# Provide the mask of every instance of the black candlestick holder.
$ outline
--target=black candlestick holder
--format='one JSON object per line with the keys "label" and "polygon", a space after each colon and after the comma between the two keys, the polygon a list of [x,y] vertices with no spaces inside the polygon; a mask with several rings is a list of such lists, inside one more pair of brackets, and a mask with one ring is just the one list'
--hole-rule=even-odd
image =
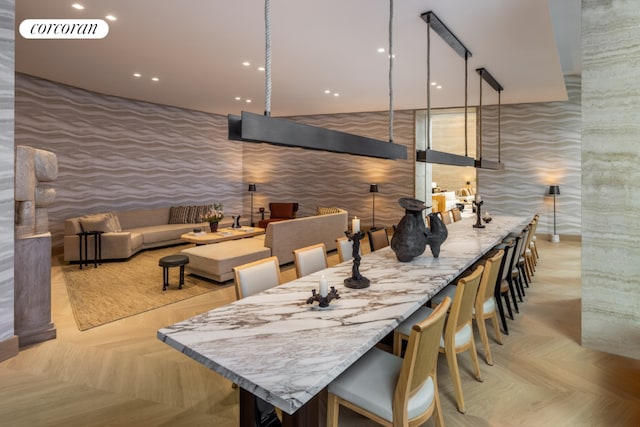
{"label": "black candlestick holder", "polygon": [[479,202],[473,201],[473,204],[476,208],[476,219],[477,217],[476,223],[472,226],[475,228],[485,228],[485,226],[481,221],[481,207],[484,202],[485,201],[481,201]]}
{"label": "black candlestick holder", "polygon": [[307,299],[306,303],[311,304],[315,301],[319,301],[319,307],[324,308],[329,306],[329,302],[334,299],[340,299],[340,296],[334,286],[331,286],[329,291],[326,297],[322,297],[316,290],[317,289],[312,289],[312,296]]}
{"label": "black candlestick holder", "polygon": [[353,256],[352,277],[343,280],[345,287],[355,289],[361,289],[369,287],[370,283],[369,279],[361,275],[359,271],[360,262],[361,258],[360,253],[360,240],[364,237],[364,233],[361,230],[355,233],[351,233],[345,230],[345,234],[349,240],[353,242]]}

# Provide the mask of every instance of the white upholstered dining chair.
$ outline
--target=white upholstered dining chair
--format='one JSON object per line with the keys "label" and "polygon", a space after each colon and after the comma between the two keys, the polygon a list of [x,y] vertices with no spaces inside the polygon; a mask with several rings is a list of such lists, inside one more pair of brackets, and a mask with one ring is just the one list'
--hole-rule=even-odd
{"label": "white upholstered dining chair", "polygon": [[327,268],[328,264],[326,250],[324,243],[320,243],[297,249],[293,251],[297,277],[299,278],[323,269]]}
{"label": "white upholstered dining chair", "polygon": [[446,314],[451,304],[450,298],[446,298],[427,318],[410,327],[407,350],[403,359],[375,347],[364,355],[330,384],[328,388],[327,427],[338,427],[339,406],[342,405],[385,426],[420,426],[432,416],[436,427],[444,426],[436,376],[439,342],[443,332]]}
{"label": "white upholstered dining chair", "polygon": [[274,256],[237,266],[233,267],[234,273],[237,299],[241,299],[252,295],[281,284],[281,279],[278,258]]}
{"label": "white upholstered dining chair", "polygon": [[[472,324],[472,313],[476,296],[484,267],[478,266],[468,275],[458,280],[454,297],[450,312],[446,322],[444,334],[440,341],[440,352],[445,353],[453,382],[455,395],[459,412],[464,413],[465,407],[457,358],[457,354],[469,350],[476,379],[482,381],[475,343]],[[394,330],[394,354],[400,354],[403,340],[407,340],[412,325],[429,316],[431,310],[426,307],[421,307]]]}

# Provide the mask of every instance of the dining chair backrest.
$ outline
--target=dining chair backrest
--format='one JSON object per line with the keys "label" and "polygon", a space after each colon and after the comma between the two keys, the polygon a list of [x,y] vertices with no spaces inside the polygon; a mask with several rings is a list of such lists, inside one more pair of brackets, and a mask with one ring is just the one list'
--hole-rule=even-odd
{"label": "dining chair backrest", "polygon": [[[350,260],[353,258],[353,242],[346,237],[339,237],[336,241],[339,262],[342,262]],[[362,251],[360,247],[360,255]]]}
{"label": "dining chair backrest", "polygon": [[[431,314],[424,320],[412,326],[403,362],[396,387],[393,405],[393,425],[409,425],[407,418],[409,401],[412,396],[416,395],[422,386],[431,378],[435,387],[437,383],[436,376],[439,347],[439,343],[443,333],[446,316],[451,304],[450,297],[445,297],[441,304],[437,306]],[[415,425],[421,424],[431,416],[431,411],[423,413],[421,418],[417,420],[412,420]]]}
{"label": "dining chair backrest", "polygon": [[255,294],[280,284],[281,280],[278,258],[274,256],[238,266],[233,267],[235,280],[237,299],[241,299]]}
{"label": "dining chair backrest", "polygon": [[484,268],[477,295],[475,306],[476,313],[481,313],[484,302],[491,298],[494,298],[496,284],[500,271],[501,263],[505,253],[503,249],[498,250],[485,260]]}
{"label": "dining chair backrest", "polygon": [[382,227],[384,228],[372,229],[367,231],[368,236],[370,245],[371,253],[379,249],[389,246],[389,241],[387,232],[386,228]]}
{"label": "dining chair backrest", "polygon": [[473,309],[477,293],[484,267],[480,264],[468,275],[458,280],[454,297],[445,329],[445,342],[450,340],[455,343],[455,333],[472,322],[472,317]]}
{"label": "dining chair backrest", "polygon": [[513,257],[515,249],[515,239],[512,237],[508,237],[502,240],[502,245],[504,245],[504,254],[502,262],[501,273],[501,280],[506,280],[508,275],[511,271],[513,263]]}
{"label": "dining chair backrest", "polygon": [[444,212],[439,212],[441,216],[442,222],[446,225],[452,224],[451,223],[451,215],[449,211],[442,211]]}
{"label": "dining chair backrest", "polygon": [[293,251],[297,277],[299,278],[323,269],[327,268],[328,264],[326,252],[326,247],[324,243],[320,243],[297,249]]}
{"label": "dining chair backrest", "polygon": [[453,219],[454,222],[458,222],[458,221],[462,220],[462,216],[461,211],[457,208],[453,208],[451,211],[451,212]]}

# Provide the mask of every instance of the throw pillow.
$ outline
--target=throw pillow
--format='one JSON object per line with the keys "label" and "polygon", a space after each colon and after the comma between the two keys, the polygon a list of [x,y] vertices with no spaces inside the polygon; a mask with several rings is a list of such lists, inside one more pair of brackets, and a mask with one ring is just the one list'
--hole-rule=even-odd
{"label": "throw pillow", "polygon": [[340,212],[340,209],[336,207],[317,207],[316,214],[319,215],[324,215],[338,213]]}
{"label": "throw pillow", "polygon": [[106,214],[107,216],[107,227],[110,229],[107,231],[114,232],[121,232],[122,228],[117,215],[115,212],[110,212]]}
{"label": "throw pillow", "polygon": [[106,214],[97,214],[83,217],[79,219],[81,227],[84,232],[91,231],[100,231],[105,232],[109,231],[109,226],[107,225],[108,219]]}
{"label": "throw pillow", "polygon": [[187,223],[187,219],[189,207],[187,206],[178,206],[176,207],[171,207],[169,217],[169,224],[182,224]]}

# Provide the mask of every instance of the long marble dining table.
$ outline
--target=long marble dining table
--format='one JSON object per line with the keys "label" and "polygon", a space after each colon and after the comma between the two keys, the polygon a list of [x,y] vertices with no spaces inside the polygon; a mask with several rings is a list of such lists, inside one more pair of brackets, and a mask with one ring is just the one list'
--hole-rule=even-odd
{"label": "long marble dining table", "polygon": [[[343,286],[343,280],[351,276],[352,262],[348,261],[242,299],[159,330],[158,339],[237,384],[241,388],[240,409],[240,425],[253,425],[252,397],[256,396],[280,408],[285,419],[284,425],[317,425],[318,415],[317,395],[331,382],[422,305],[501,241],[510,231],[521,231],[532,218],[522,216],[497,216],[484,228],[473,228],[474,220],[467,218],[448,226],[448,238],[443,244],[438,258],[433,257],[428,246],[424,253],[409,262],[399,262],[390,247],[362,256],[360,273],[371,280],[371,285],[364,289],[350,289]],[[339,293],[341,298],[333,300],[328,308],[320,309],[317,304],[305,303],[323,275]]]}

